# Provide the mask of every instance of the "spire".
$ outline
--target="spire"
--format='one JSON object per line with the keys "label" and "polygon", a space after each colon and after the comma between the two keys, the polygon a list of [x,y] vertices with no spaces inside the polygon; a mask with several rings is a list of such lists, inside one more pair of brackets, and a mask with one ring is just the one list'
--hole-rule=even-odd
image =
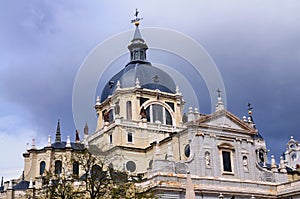
{"label": "spire", "polygon": [[130,60],[133,61],[146,61],[146,51],[148,48],[147,44],[145,42],[142,37],[139,27],[140,22],[138,22],[144,18],[138,18],[139,12],[136,8],[136,11],[134,15],[135,17],[132,21],[131,19],[131,23],[134,23],[136,27],[135,30],[133,37],[133,38],[130,43],[129,42],[128,48],[130,52]]}
{"label": "spire", "polygon": [[218,88],[217,92],[218,94],[218,100],[216,106],[216,112],[222,110],[224,110],[225,109],[224,104],[221,97],[221,93],[222,91]]}
{"label": "spire", "polygon": [[2,175],[1,182],[1,187],[5,186],[4,185],[4,177]]}
{"label": "spire", "polygon": [[88,135],[89,129],[88,125],[86,124],[88,123],[85,123],[84,130],[84,135]]}
{"label": "spire", "polygon": [[55,142],[61,142],[61,138],[60,127],[60,120],[58,120],[56,134]]}
{"label": "spire", "polygon": [[194,190],[194,185],[193,185],[191,177],[190,172],[188,172],[187,175],[186,191],[186,195],[185,198],[188,199],[196,199],[195,193]]}
{"label": "spire", "polygon": [[76,128],[76,137],[75,142],[78,143],[80,142],[79,133],[79,132]]}

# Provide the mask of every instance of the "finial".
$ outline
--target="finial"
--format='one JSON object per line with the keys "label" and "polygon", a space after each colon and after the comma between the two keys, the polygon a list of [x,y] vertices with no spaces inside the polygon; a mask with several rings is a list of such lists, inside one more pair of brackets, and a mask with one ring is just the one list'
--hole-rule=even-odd
{"label": "finial", "polygon": [[98,95],[96,99],[96,105],[95,103],[96,107],[98,105],[100,105],[100,97]]}
{"label": "finial", "polygon": [[221,97],[221,93],[222,91],[218,88],[216,92],[218,93],[218,97],[220,98]]}
{"label": "finial", "polygon": [[57,127],[56,134],[55,142],[61,142],[61,138],[60,125],[60,120],[58,119]]}
{"label": "finial", "polygon": [[36,149],[35,143],[35,139],[33,137],[32,142],[31,148],[33,149]]}
{"label": "finial", "polygon": [[135,18],[131,20],[132,21],[130,22],[135,24],[135,26],[139,26],[139,21],[143,19],[144,18],[140,18],[138,17],[139,13],[138,9],[136,8],[134,16]]}
{"label": "finial", "polygon": [[274,155],[271,155],[271,167],[272,171],[276,172],[277,171],[277,167]]}
{"label": "finial", "polygon": [[47,147],[51,147],[51,135],[48,135],[48,142]]}
{"label": "finial", "polygon": [[71,147],[70,136],[67,136],[67,140],[66,147]]}
{"label": "finial", "polygon": [[136,77],[135,86],[137,88],[141,88],[139,79],[137,78]]}
{"label": "finial", "polygon": [[250,115],[248,118],[248,122],[251,123],[252,121]]}
{"label": "finial", "polygon": [[121,87],[120,81],[118,80],[116,85],[116,89],[120,89]]}
{"label": "finial", "polygon": [[247,118],[244,114],[243,119],[244,120],[242,121],[247,122]]}
{"label": "finial", "polygon": [[181,95],[181,94],[178,84],[176,87],[176,91],[175,89],[177,95]]}
{"label": "finial", "polygon": [[30,178],[29,187],[27,188],[32,189],[34,188],[33,181],[33,180],[34,179]]}
{"label": "finial", "polygon": [[76,128],[76,137],[75,142],[78,143],[80,142],[79,133],[79,132]]}

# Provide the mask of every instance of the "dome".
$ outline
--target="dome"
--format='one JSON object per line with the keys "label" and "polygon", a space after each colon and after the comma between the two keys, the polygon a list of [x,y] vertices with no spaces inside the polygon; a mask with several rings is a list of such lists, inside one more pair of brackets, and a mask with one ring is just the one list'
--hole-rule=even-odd
{"label": "dome", "polygon": [[148,62],[137,61],[131,62],[124,67],[126,68],[123,69],[113,77],[110,80],[105,86],[102,92],[101,99],[102,103],[108,96],[113,94],[116,89],[118,80],[120,83],[122,88],[134,87],[137,77],[139,81],[141,88],[156,90],[157,89],[163,92],[176,93],[176,88],[175,84],[173,80],[167,73],[160,69],[152,65]]}
{"label": "dome", "polygon": [[[135,23],[136,27],[133,37],[128,46],[128,50],[130,51],[130,62],[122,70],[109,80],[106,84],[102,92],[101,97],[101,102],[107,99],[108,96],[113,94],[116,89],[119,80],[121,88],[127,88],[136,86],[136,81],[138,78],[140,87],[143,88],[155,90],[157,89],[163,92],[176,93],[176,88],[175,84],[173,80],[167,73],[160,69],[152,65],[147,60],[146,52],[148,47],[141,34],[139,28],[139,23]],[[141,19],[135,19],[138,21]]]}

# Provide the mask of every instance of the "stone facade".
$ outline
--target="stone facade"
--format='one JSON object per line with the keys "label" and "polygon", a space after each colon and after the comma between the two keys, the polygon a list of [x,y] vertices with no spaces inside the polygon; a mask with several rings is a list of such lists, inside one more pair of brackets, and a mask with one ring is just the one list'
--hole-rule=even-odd
{"label": "stone facade", "polygon": [[[273,155],[268,162],[267,149],[265,141],[256,128],[249,110],[248,117],[239,118],[227,110],[226,110],[219,91],[215,112],[208,114],[199,113],[198,109],[190,107],[187,113],[184,113],[184,100],[179,88],[167,73],[152,65],[146,58],[147,45],[141,35],[137,21],[134,36],[128,47],[131,59],[124,69],[108,82],[101,95],[96,100],[95,109],[98,117],[96,131],[89,135],[86,128],[84,141],[72,143],[68,139],[66,143],[60,140],[60,130],[58,125],[55,142],[51,143],[50,137],[47,146],[41,149],[36,149],[34,145],[24,153],[24,173],[22,178],[2,184],[2,190],[0,198],[23,198],[25,190],[30,191],[33,180],[37,185],[45,170],[60,174],[65,167],[65,173],[74,172],[74,167],[71,163],[71,157],[88,147],[95,146],[105,153],[95,154],[101,158],[105,155],[109,165],[118,170],[126,170],[129,174],[142,176],[143,182],[137,185],[146,190],[151,189],[161,198],[208,198],[242,198],[300,198],[299,163],[300,148],[297,141],[292,138],[288,142],[285,154],[277,164]],[[24,190],[18,190],[20,183],[25,186]],[[78,175],[82,174],[78,168]]]}

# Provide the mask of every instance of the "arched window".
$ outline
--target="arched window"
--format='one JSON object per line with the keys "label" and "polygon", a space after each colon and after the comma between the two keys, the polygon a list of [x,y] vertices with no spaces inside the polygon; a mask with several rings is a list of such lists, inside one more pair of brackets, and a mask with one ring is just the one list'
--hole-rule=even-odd
{"label": "arched window", "polygon": [[42,175],[44,173],[46,165],[45,161],[41,161],[40,164],[40,175]]}
{"label": "arched window", "polygon": [[62,173],[62,162],[60,160],[56,160],[55,163],[55,174],[59,174],[58,175]]}
{"label": "arched window", "polygon": [[127,101],[126,104],[126,116],[127,120],[132,120],[132,105],[131,101]]}
{"label": "arched window", "polygon": [[147,117],[147,121],[150,122],[157,123],[155,122],[160,122],[161,124],[172,125],[173,123],[172,121],[172,117],[169,111],[164,107],[158,104],[152,104],[146,108]]}
{"label": "arched window", "polygon": [[73,165],[73,174],[78,176],[79,174],[79,163],[78,162],[74,162]]}

